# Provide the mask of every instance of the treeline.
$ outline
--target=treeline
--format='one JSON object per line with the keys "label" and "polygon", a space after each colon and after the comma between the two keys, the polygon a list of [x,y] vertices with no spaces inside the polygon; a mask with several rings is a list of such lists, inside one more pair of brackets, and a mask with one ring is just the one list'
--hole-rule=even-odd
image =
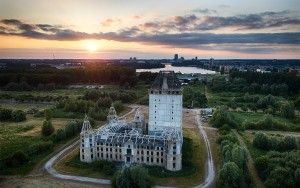
{"label": "treeline", "polygon": [[23,94],[11,94],[4,93],[0,94],[0,99],[12,99],[18,102],[47,102],[58,101],[62,100],[67,99],[70,97],[68,96],[63,96],[45,95],[41,95]]}
{"label": "treeline", "polygon": [[285,123],[275,120],[273,116],[269,114],[266,114],[261,120],[254,122],[250,122],[246,121],[242,124],[242,128],[244,129],[259,130],[272,130],[289,131],[299,131],[300,129],[300,127],[298,126],[290,126]]}
{"label": "treeline", "polygon": [[300,150],[294,150],[289,152],[283,152],[271,151],[266,154],[259,157],[255,159],[255,165],[259,175],[264,182],[267,188],[283,188],[281,187],[295,188],[300,186],[300,160],[299,162]]}
{"label": "treeline", "polygon": [[220,143],[221,149],[222,165],[218,175],[217,183],[218,187],[228,187],[232,188],[251,187],[251,179],[249,178],[247,166],[246,167],[247,161],[247,155],[244,147],[239,146],[238,140],[232,132],[223,131],[223,133],[221,130],[221,135],[218,140],[219,145]]}
{"label": "treeline", "polygon": [[212,117],[209,121],[210,124],[214,127],[219,128],[222,130],[238,129],[239,130],[251,129],[258,130],[272,130],[293,131],[299,131],[299,126],[292,126],[288,125],[285,123],[277,121],[272,115],[268,114],[265,115],[262,119],[255,122],[245,121],[243,123],[239,122],[237,118],[230,112],[226,106],[218,106],[214,112]]}
{"label": "treeline", "polygon": [[[287,96],[290,94],[297,94],[299,91],[298,85],[297,87],[298,89],[292,88],[291,87],[291,86],[284,82],[281,83],[273,82],[260,83],[252,82],[249,83],[245,78],[236,77],[232,77],[228,80],[226,80],[226,78],[222,76],[216,76],[209,84],[210,89],[216,92],[230,91],[233,92],[248,92],[254,94],[256,93],[261,94],[270,94],[280,96]],[[293,75],[291,79],[292,79],[300,81],[298,77],[294,76]],[[270,73],[266,75],[271,75]],[[268,79],[270,78],[266,78],[264,79]],[[292,83],[295,84],[297,83]]]}
{"label": "treeline", "polygon": [[28,163],[36,157],[52,151],[53,149],[53,142],[51,141],[40,141],[38,142],[33,144],[27,147],[23,150],[19,150],[9,156],[5,158],[0,160],[0,174],[9,174],[9,168],[17,168]]}
{"label": "treeline", "polygon": [[24,111],[20,110],[13,110],[4,108],[0,108],[0,121],[9,121],[18,122],[25,121],[26,119],[26,113]]}
{"label": "treeline", "polygon": [[0,70],[0,87],[8,89],[9,88],[18,90],[22,88],[28,89],[32,88],[37,89],[41,89],[44,83],[44,88],[52,87],[48,84],[54,84],[59,87],[74,83],[89,83],[112,84],[110,83],[118,84],[122,86],[126,86],[131,87],[135,85],[137,80],[136,81],[135,69],[122,66],[112,65],[106,65],[88,66],[88,65],[83,68],[64,69],[44,68],[37,69],[31,68],[25,68],[23,69],[15,68],[3,70]]}
{"label": "treeline", "polygon": [[247,93],[240,97],[234,97],[228,104],[229,107],[235,110],[238,106],[239,107],[244,111],[248,111],[248,109],[253,110],[251,111],[256,111],[260,109],[269,114],[277,114],[283,117],[288,119],[292,119],[295,118],[295,106],[292,102],[284,101],[279,101],[273,96],[269,94],[269,95],[261,97],[262,96],[253,95],[249,95],[249,93]]}
{"label": "treeline", "polygon": [[202,108],[207,106],[207,99],[203,89],[201,88],[200,84],[196,82],[184,87],[183,92],[183,106],[186,107],[191,107]]}
{"label": "treeline", "polygon": [[[255,87],[251,87],[254,89],[255,88],[258,90],[265,91],[267,90],[262,87],[269,87],[271,93],[272,90],[274,93],[283,92],[287,89],[288,93],[297,94],[299,93],[300,87],[300,77],[294,74],[284,73],[263,73],[250,71],[244,72],[236,70],[231,70],[229,75],[231,79],[239,78],[245,80],[248,84],[248,85],[252,84],[256,84]],[[278,92],[275,90],[279,90]]]}
{"label": "treeline", "polygon": [[254,138],[253,141],[253,146],[260,149],[265,150],[283,151],[287,151],[295,149],[297,149],[297,145],[295,137],[291,136],[277,137],[279,136],[267,136],[266,134],[259,132],[260,133],[256,133]]}

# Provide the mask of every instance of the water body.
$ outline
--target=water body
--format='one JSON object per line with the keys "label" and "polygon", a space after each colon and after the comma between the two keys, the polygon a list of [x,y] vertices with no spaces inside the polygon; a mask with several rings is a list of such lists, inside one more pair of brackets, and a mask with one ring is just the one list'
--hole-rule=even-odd
{"label": "water body", "polygon": [[165,68],[146,69],[136,69],[136,72],[147,72],[158,73],[160,71],[174,71],[175,73],[190,74],[214,74],[217,72],[213,71],[204,69],[196,67],[177,67],[173,66],[170,64],[166,64],[165,67]]}

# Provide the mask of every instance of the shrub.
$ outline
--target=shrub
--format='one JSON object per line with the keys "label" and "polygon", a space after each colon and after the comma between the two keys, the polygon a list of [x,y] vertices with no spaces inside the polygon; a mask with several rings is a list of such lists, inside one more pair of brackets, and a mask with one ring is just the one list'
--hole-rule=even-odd
{"label": "shrub", "polygon": [[237,188],[241,187],[243,176],[241,171],[237,165],[233,162],[227,162],[229,163],[225,163],[220,171],[218,178],[218,183],[220,187],[229,188]]}
{"label": "shrub", "polygon": [[114,107],[117,112],[122,112],[120,111],[124,110],[124,106],[122,102],[120,101],[115,101],[113,104]]}
{"label": "shrub", "polygon": [[287,118],[287,119],[291,119],[295,118],[295,109],[294,104],[289,102],[286,102],[282,104],[280,108],[281,116]]}
{"label": "shrub", "polygon": [[274,188],[292,187],[294,187],[295,183],[293,179],[293,175],[290,170],[280,167],[277,168],[271,172],[266,182],[265,182],[267,187]]}
{"label": "shrub", "polygon": [[11,119],[12,114],[12,110],[8,109],[0,108],[0,121],[7,121]]}
{"label": "shrub", "polygon": [[138,166],[134,166],[128,167],[116,173],[115,174],[112,181],[112,186],[115,188],[149,188],[153,185],[152,180],[151,180],[147,170],[146,169],[142,167],[137,165]]}
{"label": "shrub", "polygon": [[53,147],[53,142],[51,141],[44,141],[40,142],[33,144],[28,148],[26,153],[30,156],[38,155],[48,151],[51,151]]}
{"label": "shrub", "polygon": [[222,107],[218,107],[213,114],[212,118],[210,119],[210,123],[215,127],[219,128],[223,126],[224,124],[228,124],[231,128],[235,128],[237,125],[235,121],[233,115],[228,112],[226,107],[224,106],[220,106]]}
{"label": "shrub", "polygon": [[50,120],[48,122],[46,119],[43,123],[42,130],[42,135],[45,136],[49,136],[54,132],[54,128]]}
{"label": "shrub", "polygon": [[22,151],[18,151],[11,156],[6,159],[5,160],[5,165],[8,167],[17,167],[22,165],[28,162],[29,160],[28,156]]}
{"label": "shrub", "polygon": [[24,120],[26,120],[26,116],[25,112],[24,112],[21,110],[15,110],[17,111],[13,111],[11,115],[11,119],[16,122],[26,121]]}
{"label": "shrub", "polygon": [[258,132],[260,133],[255,134],[255,136],[253,140],[253,146],[263,150],[267,150],[286,151],[298,148],[297,147],[297,145],[295,137],[291,136],[286,136],[283,138],[278,137],[274,136],[267,136],[266,134],[262,133]]}

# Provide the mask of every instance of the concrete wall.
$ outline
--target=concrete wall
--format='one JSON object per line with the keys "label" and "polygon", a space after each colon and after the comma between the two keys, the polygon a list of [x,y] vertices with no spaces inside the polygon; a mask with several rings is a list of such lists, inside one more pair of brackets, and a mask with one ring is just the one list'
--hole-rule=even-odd
{"label": "concrete wall", "polygon": [[149,132],[155,131],[159,131],[164,129],[173,128],[177,128],[181,130],[182,122],[182,95],[178,95],[170,94],[171,95],[163,94],[149,94]]}

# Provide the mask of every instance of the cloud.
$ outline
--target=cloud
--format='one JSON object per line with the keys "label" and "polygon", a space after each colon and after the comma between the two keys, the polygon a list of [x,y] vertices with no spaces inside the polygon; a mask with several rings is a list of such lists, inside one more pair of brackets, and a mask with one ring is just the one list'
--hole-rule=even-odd
{"label": "cloud", "polygon": [[109,18],[105,20],[106,21],[101,22],[101,25],[104,27],[109,27],[114,24],[121,23],[121,20],[119,19],[111,19]]}
{"label": "cloud", "polygon": [[273,12],[269,11],[255,14],[245,14],[233,16],[208,16],[188,15],[171,17],[164,20],[149,22],[140,25],[140,28],[146,31],[151,32],[175,32],[188,31],[197,32],[215,30],[228,28],[234,31],[237,30],[254,30],[272,28],[278,28],[293,25],[300,26],[300,18],[291,16],[289,11]]}
{"label": "cloud", "polygon": [[141,19],[141,16],[137,15],[134,15],[133,18],[136,19]]}
{"label": "cloud", "polygon": [[[273,47],[267,47],[273,45],[294,45],[299,52],[300,38],[300,32],[267,33],[243,33],[218,34],[206,32],[204,33],[197,31],[208,30],[207,28],[197,26],[198,28],[192,31],[172,32],[145,32],[144,28],[157,28],[162,25],[158,22],[148,22],[144,24],[133,27],[120,29],[118,32],[105,32],[91,33],[81,32],[69,29],[62,26],[46,24],[32,24],[26,23],[20,20],[10,19],[0,20],[0,35],[4,35],[19,36],[36,39],[66,41],[74,41],[88,39],[100,39],[117,41],[122,42],[136,42],[150,44],[170,46],[174,47],[193,48],[201,49],[207,48],[211,45],[217,50],[220,45],[223,49],[227,49],[233,51],[257,51],[268,48],[271,52]],[[190,26],[199,17],[192,15],[187,16],[182,16],[172,17],[169,21],[172,23],[164,23],[162,26],[167,27],[171,27],[172,26],[179,30]],[[241,20],[231,19],[221,22],[213,20],[216,18],[210,18],[215,27],[220,27],[223,25],[233,25],[230,23],[236,23]],[[279,13],[265,12],[264,15],[272,17]],[[255,17],[249,16],[242,19],[257,20]],[[252,28],[255,26],[247,24],[243,25]],[[291,23],[298,23],[297,21]],[[250,47],[246,45],[253,45]],[[208,25],[207,27],[212,27]]]}
{"label": "cloud", "polygon": [[192,12],[204,14],[215,14],[218,12],[215,10],[205,8],[203,9],[199,8],[197,9],[192,10]]}

